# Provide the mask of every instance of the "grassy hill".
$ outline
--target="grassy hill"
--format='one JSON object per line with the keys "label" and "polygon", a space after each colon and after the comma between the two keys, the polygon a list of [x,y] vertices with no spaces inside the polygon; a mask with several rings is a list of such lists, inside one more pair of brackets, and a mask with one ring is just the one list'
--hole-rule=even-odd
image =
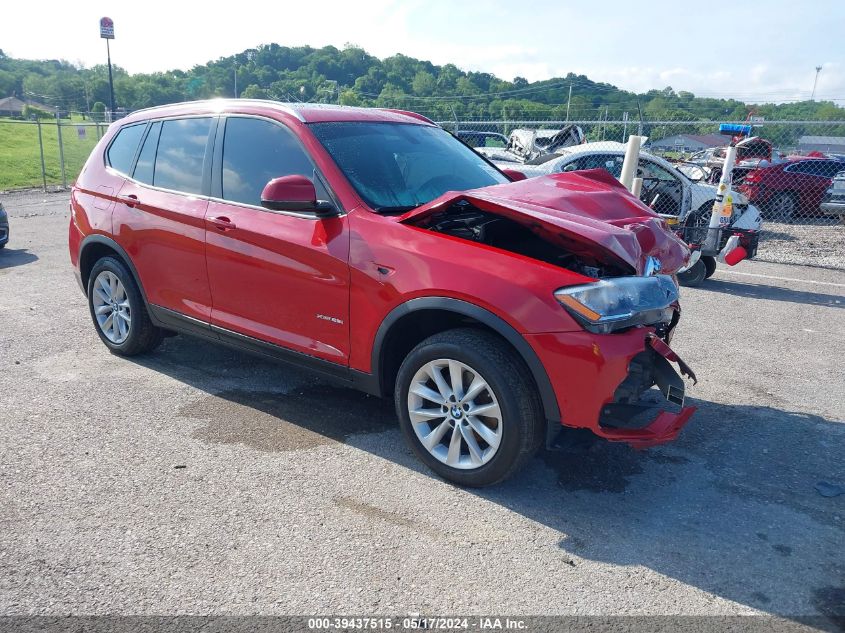
{"label": "grassy hill", "polygon": [[[38,136],[38,128],[35,124],[0,118],[0,190],[27,187],[42,186],[41,163]],[[62,120],[62,136],[67,180],[71,183],[78,174],[98,139],[97,127],[85,125],[85,138],[80,137],[76,127],[81,121]],[[41,123],[45,168],[48,184],[60,184],[62,180],[59,156],[58,131],[55,120]],[[100,125],[99,133],[104,132],[104,127]]]}

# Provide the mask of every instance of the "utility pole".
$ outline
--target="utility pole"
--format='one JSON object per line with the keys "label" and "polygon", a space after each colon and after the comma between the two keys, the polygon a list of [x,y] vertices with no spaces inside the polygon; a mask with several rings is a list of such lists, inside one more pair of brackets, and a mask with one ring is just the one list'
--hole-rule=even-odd
{"label": "utility pole", "polygon": [[234,70],[234,96],[237,100],[238,96],[237,77],[237,67],[235,67]]}
{"label": "utility pole", "polygon": [[816,72],[811,96],[811,101],[814,101],[818,79],[821,69],[822,71],[822,66],[820,65],[815,67]]}
{"label": "utility pole", "polygon": [[570,107],[572,92],[572,83],[570,83],[569,89],[569,93],[567,102],[566,117],[566,123],[568,123],[570,114]]}
{"label": "utility pole", "polygon": [[609,107],[607,105],[605,110],[604,117],[604,121],[602,125],[602,136],[601,140],[603,141],[605,140],[605,136],[607,125],[608,115],[608,111]]}

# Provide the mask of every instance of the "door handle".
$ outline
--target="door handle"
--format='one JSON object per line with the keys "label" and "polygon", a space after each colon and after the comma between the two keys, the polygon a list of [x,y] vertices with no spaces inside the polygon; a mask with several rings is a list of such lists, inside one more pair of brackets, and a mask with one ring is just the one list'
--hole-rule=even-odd
{"label": "door handle", "polygon": [[215,226],[218,230],[223,231],[231,230],[236,228],[236,225],[228,217],[220,216],[218,217],[214,217],[208,218],[208,222]]}
{"label": "door handle", "polygon": [[118,200],[130,208],[134,208],[138,206],[140,202],[137,195],[133,194],[129,194],[127,195],[119,195]]}

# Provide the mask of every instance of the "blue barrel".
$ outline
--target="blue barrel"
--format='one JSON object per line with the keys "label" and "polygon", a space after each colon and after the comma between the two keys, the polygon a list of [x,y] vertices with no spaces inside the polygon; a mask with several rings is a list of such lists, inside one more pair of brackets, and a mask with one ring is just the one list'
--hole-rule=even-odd
{"label": "blue barrel", "polygon": [[719,133],[723,135],[735,136],[739,135],[746,136],[750,136],[752,131],[752,125],[736,124],[728,124],[724,123],[719,125]]}

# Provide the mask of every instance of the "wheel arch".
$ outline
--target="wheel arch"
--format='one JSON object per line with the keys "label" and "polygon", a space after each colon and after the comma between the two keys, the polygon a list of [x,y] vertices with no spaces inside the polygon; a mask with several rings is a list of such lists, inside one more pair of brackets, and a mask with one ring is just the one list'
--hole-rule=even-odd
{"label": "wheel arch", "polygon": [[146,295],[137,271],[128,254],[119,244],[109,237],[98,234],[93,234],[84,238],[80,246],[79,259],[79,267],[80,277],[83,287],[87,291],[89,276],[96,262],[107,256],[114,256],[127,266],[139,290],[146,307],[149,307]]}
{"label": "wheel arch", "polygon": [[371,374],[378,383],[379,394],[389,395],[393,389],[398,369],[408,352],[421,341],[435,333],[456,327],[474,325],[493,332],[510,345],[524,361],[538,389],[546,420],[559,425],[561,417],[557,399],[547,373],[538,356],[520,333],[503,319],[484,308],[462,300],[446,297],[423,297],[407,301],[393,309],[380,324],[374,340],[371,359]]}

